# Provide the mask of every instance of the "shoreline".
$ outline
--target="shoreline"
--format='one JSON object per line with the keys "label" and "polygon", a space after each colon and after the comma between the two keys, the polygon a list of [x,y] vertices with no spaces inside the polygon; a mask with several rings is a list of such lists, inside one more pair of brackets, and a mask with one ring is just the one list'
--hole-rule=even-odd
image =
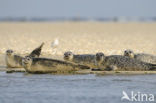
{"label": "shoreline", "polygon": [[[152,74],[156,74],[156,71],[98,71],[84,70],[80,70],[78,71],[61,71],[63,72],[58,71],[51,73],[46,73],[44,74],[49,74],[62,75],[62,74],[77,75],[82,74],[83,75],[88,74],[103,75],[139,75]],[[2,68],[1,67],[0,72],[13,73],[22,72],[25,73],[23,72],[27,73],[24,68],[17,68],[13,69],[15,68],[11,69]],[[36,74],[34,73],[29,73],[32,74]]]}

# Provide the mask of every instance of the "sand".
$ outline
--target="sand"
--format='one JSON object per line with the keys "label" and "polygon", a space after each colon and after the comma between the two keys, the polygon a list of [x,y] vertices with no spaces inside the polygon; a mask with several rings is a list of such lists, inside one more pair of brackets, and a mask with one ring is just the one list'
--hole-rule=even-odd
{"label": "sand", "polygon": [[13,22],[4,22],[0,23],[0,53],[5,53],[6,50],[10,48],[17,51],[19,53],[28,53],[42,42],[45,42],[45,45],[43,49],[43,54],[52,54],[51,42],[53,42],[57,37],[59,40],[59,46],[58,44],[56,55],[62,55],[64,52],[69,50],[75,53],[80,53],[78,54],[87,53],[95,53],[100,51],[103,52],[108,55],[113,54],[122,54],[123,50],[128,49],[132,49],[136,52],[144,52],[152,54],[156,54],[156,23],[111,23],[89,22],[57,22],[47,23],[49,22],[42,23],[44,22],[35,23]]}
{"label": "sand", "polygon": [[[75,53],[76,54],[94,54],[97,52],[103,52],[107,55],[116,54],[123,54],[124,49],[131,49],[135,51],[133,52],[140,53],[142,52],[151,54],[156,55],[156,23],[141,23],[137,22],[125,23],[115,23],[109,22],[111,23],[97,22],[39,22],[35,23],[31,22],[1,22],[0,25],[0,65],[4,66],[4,54],[7,49],[12,49],[16,51],[17,53],[21,54],[25,54],[29,53],[35,48],[41,44],[41,42],[45,42],[45,46],[43,47],[43,51],[42,56],[52,57],[62,59],[61,57],[65,51],[71,51]],[[57,37],[59,41],[59,44],[55,50],[56,52],[57,53],[53,54],[54,49],[52,47],[51,49],[51,44]]]}

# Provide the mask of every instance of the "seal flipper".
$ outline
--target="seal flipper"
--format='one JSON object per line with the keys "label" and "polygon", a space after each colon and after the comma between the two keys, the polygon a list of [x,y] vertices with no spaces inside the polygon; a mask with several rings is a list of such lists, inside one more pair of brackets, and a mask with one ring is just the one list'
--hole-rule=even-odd
{"label": "seal flipper", "polygon": [[41,53],[42,48],[44,44],[44,41],[40,46],[32,51],[28,56],[33,57],[39,57]]}
{"label": "seal flipper", "polygon": [[151,68],[150,66],[149,70],[154,71],[156,71],[156,65],[151,65]]}
{"label": "seal flipper", "polygon": [[147,70],[152,71],[156,71],[156,64],[149,63],[145,63],[148,65],[149,69]]}
{"label": "seal flipper", "polygon": [[93,71],[102,71],[102,70],[98,68],[99,69],[96,68],[90,69]]}
{"label": "seal flipper", "polygon": [[118,70],[118,67],[114,65],[111,65],[107,67],[103,70],[108,71],[114,71]]}
{"label": "seal flipper", "polygon": [[156,67],[156,64],[147,63],[151,66]]}
{"label": "seal flipper", "polygon": [[109,66],[103,69],[97,68],[93,68],[92,71],[115,71],[119,69],[115,66],[113,65],[112,65],[110,66]]}
{"label": "seal flipper", "polygon": [[90,67],[83,65],[78,64],[77,67],[81,69],[90,69]]}

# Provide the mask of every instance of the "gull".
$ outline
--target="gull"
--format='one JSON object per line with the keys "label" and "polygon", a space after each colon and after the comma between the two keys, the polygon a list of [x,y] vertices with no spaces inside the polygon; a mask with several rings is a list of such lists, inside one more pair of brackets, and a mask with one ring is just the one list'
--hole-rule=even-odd
{"label": "gull", "polygon": [[56,50],[59,44],[59,40],[56,38],[51,44],[51,46],[53,50],[52,49],[52,54],[56,54],[57,50]]}

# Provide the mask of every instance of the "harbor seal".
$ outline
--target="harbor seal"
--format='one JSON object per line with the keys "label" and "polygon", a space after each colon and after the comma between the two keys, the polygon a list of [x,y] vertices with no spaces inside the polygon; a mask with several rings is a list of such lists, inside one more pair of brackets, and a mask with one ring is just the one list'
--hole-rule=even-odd
{"label": "harbor seal", "polygon": [[6,62],[6,66],[9,68],[21,68],[22,66],[22,61],[23,57],[19,55],[16,55],[13,50],[10,49],[6,51],[6,57],[5,58]]}
{"label": "harbor seal", "polygon": [[[15,54],[13,50],[10,49],[6,51],[6,54],[5,59],[7,68],[22,68],[22,59],[25,57]],[[39,57],[41,53],[42,48],[44,44],[43,42],[39,47],[33,50],[28,56],[31,57]]]}
{"label": "harbor seal", "polygon": [[96,56],[96,62],[98,66],[101,70],[113,70],[128,71],[145,71],[152,70],[156,70],[156,65],[154,64],[146,63],[135,59],[120,55],[116,55],[106,56],[102,53],[97,53]]}
{"label": "harbor seal", "polygon": [[54,59],[42,58],[36,58],[26,57],[22,60],[22,64],[26,71],[30,73],[49,73],[57,71],[70,71],[70,70],[74,71],[84,69],[90,69],[90,67],[82,65],[76,64],[69,62],[58,60]]}
{"label": "harbor seal", "polygon": [[136,54],[131,50],[125,50],[124,52],[124,56],[125,56],[139,60],[145,62],[149,63],[156,64],[156,56],[150,55],[151,54],[146,54],[142,53]]}
{"label": "harbor seal", "polygon": [[77,55],[74,54],[70,51],[66,52],[64,54],[64,60],[67,61],[73,62],[78,64],[87,65],[85,66],[95,67],[95,55],[91,54],[87,54]]}

